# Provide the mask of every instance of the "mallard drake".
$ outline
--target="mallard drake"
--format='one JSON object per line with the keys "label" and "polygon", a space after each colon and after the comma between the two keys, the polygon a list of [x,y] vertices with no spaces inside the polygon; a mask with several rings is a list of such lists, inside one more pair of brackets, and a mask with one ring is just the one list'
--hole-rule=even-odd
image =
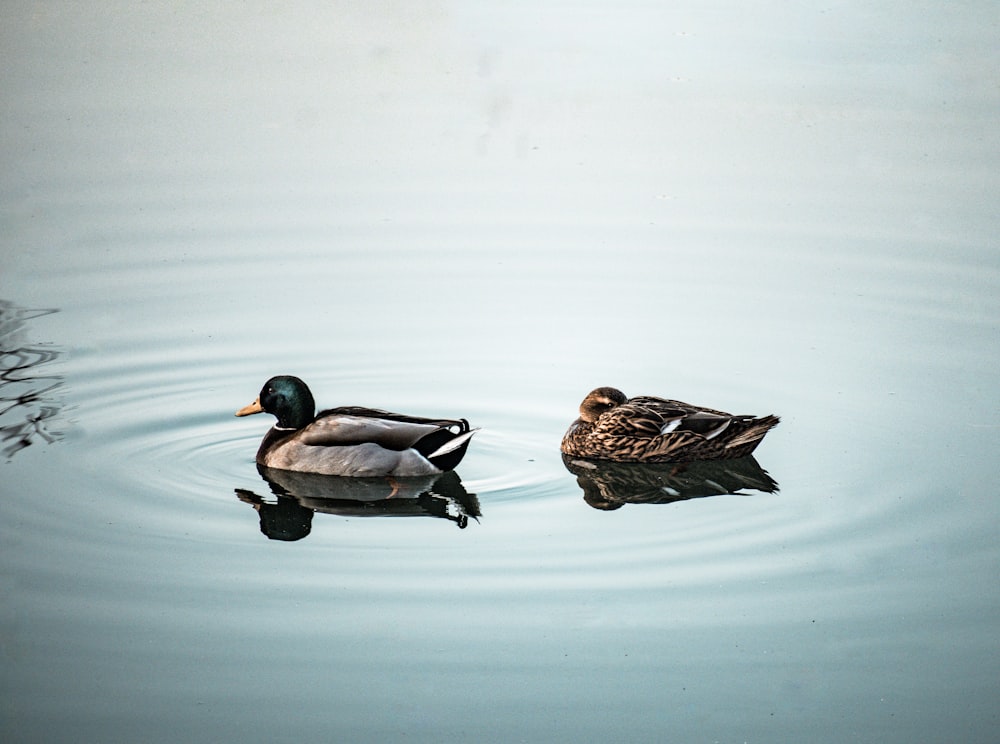
{"label": "mallard drake", "polygon": [[256,456],[256,463],[275,469],[343,476],[419,476],[435,474],[454,469],[464,456],[475,431],[465,419],[429,419],[356,406],[334,408],[315,413],[315,402],[310,390],[302,380],[293,376],[275,376],[266,382],[255,402],[235,412],[237,417],[263,412],[272,413],[278,420],[264,437]]}
{"label": "mallard drake", "polygon": [[747,415],[734,415],[677,401],[648,396],[629,398],[617,388],[601,387],[589,392],[580,405],[580,416],[569,428],[562,441],[561,450],[568,455],[588,459],[624,462],[683,462],[701,460],[738,458],[750,454],[769,430],[779,423],[779,417],[771,415],[759,418]]}

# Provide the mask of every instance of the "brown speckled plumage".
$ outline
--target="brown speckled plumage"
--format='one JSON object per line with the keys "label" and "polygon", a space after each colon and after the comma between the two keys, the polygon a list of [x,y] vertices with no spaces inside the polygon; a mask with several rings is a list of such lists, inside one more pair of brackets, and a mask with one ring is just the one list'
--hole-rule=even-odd
{"label": "brown speckled plumage", "polygon": [[561,450],[568,455],[589,459],[623,462],[680,462],[703,460],[739,458],[750,454],[780,418],[772,415],[759,418],[747,415],[735,415],[678,401],[644,396],[629,399],[616,388],[603,387],[593,390],[580,405],[580,417],[569,428],[562,441]]}

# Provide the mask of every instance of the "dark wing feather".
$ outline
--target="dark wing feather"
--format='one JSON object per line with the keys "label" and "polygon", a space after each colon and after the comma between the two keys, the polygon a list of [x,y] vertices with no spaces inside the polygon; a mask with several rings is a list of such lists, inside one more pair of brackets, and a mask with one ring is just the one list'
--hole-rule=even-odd
{"label": "dark wing feather", "polygon": [[391,412],[380,409],[358,406],[343,406],[321,411],[315,418],[319,419],[327,416],[344,415],[368,418],[372,418],[403,423],[422,424],[432,425],[436,427],[449,429],[456,433],[463,433],[470,430],[470,423],[465,419],[434,419]]}
{"label": "dark wing feather", "polygon": [[695,414],[699,413],[712,414],[722,417],[732,417],[729,413],[700,406],[696,406],[676,400],[665,399],[652,396],[638,396],[629,400],[627,405],[633,404],[640,405],[653,410],[659,410],[672,415],[679,411],[684,414]]}
{"label": "dark wing feather", "polygon": [[399,451],[411,448],[424,437],[441,429],[437,424],[400,421],[378,417],[336,413],[319,417],[314,422],[295,434],[296,439],[303,444],[314,446],[348,446],[366,443],[373,443],[388,449]]}

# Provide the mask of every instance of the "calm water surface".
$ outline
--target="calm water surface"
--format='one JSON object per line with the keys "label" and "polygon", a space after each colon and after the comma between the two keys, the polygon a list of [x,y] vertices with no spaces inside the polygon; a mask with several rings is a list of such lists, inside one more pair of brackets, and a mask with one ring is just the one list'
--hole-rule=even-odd
{"label": "calm water surface", "polygon": [[[728,6],[579,3],[502,8],[473,2],[352,8],[233,9],[9,3],[5,9],[0,244],[0,448],[0,738],[8,742],[547,741],[991,741],[995,738],[1000,608],[996,457],[1000,443],[1000,280],[995,7],[840,3],[825,9]],[[359,404],[469,420],[482,428],[454,479],[416,483],[390,500],[380,482],[294,481],[258,471],[252,459],[269,421],[233,418],[271,374],[302,376],[322,406]],[[748,464],[659,474],[669,487],[650,486],[648,471],[570,472],[557,446],[583,395],[597,384],[783,419]]]}

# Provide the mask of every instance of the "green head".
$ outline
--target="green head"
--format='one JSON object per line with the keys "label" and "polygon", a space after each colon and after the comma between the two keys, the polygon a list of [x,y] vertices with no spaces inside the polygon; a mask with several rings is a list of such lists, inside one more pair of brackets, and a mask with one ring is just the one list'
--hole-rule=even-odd
{"label": "green head", "polygon": [[293,376],[275,376],[266,382],[257,399],[251,404],[236,412],[237,417],[263,412],[270,413],[276,417],[278,427],[289,429],[300,429],[312,422],[315,415],[315,402],[310,390],[302,380]]}

